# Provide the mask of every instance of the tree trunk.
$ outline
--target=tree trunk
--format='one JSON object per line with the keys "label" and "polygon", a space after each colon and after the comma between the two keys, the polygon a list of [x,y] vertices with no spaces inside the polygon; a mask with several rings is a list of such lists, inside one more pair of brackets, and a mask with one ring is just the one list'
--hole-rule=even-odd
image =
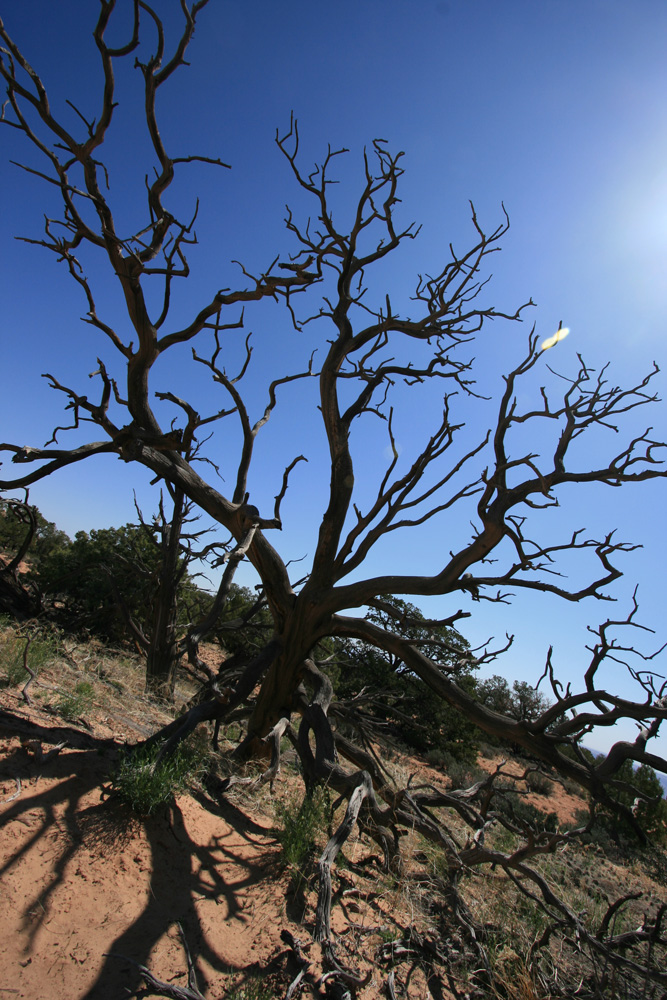
{"label": "tree trunk", "polygon": [[183,524],[185,499],[183,491],[175,489],[173,497],[174,505],[170,523],[163,519],[162,525],[160,578],[158,582],[146,666],[146,692],[161,699],[171,701],[174,693],[175,673],[180,656],[176,633],[177,597],[183,571],[180,565],[180,540]]}
{"label": "tree trunk", "polygon": [[315,605],[300,594],[280,636],[282,652],[273,662],[264,676],[248,725],[248,737],[253,738],[263,738],[283,716],[289,717],[294,710],[295,694],[303,676],[304,664],[322,634],[321,618]]}
{"label": "tree trunk", "polygon": [[24,620],[34,616],[39,613],[39,600],[28,590],[22,586],[13,573],[4,568],[0,561],[0,611],[20,620]]}
{"label": "tree trunk", "polygon": [[146,692],[160,699],[169,701],[173,700],[176,668],[180,658],[180,654],[175,634],[174,621],[176,608],[174,604],[173,608],[165,609],[165,623],[160,622],[160,631],[152,634],[146,662]]}
{"label": "tree trunk", "polygon": [[283,716],[290,717],[292,713],[293,695],[298,682],[301,659],[295,659],[288,648],[271,665],[262,681],[255,705],[248,721],[246,742],[248,751],[252,746],[265,753],[265,748],[254,742],[258,739],[263,739]]}

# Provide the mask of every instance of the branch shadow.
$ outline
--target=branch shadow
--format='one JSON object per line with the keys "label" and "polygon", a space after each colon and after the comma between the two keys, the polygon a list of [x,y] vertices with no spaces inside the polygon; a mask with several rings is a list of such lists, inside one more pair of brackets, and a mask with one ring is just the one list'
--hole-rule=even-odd
{"label": "branch shadow", "polygon": [[[109,952],[95,982],[80,1000],[106,1000],[113,990],[136,989],[139,979],[136,968],[113,957],[119,954],[145,965],[154,946],[178,920],[183,927],[202,991],[207,988],[201,960],[222,974],[231,972],[230,963],[219,954],[205,934],[195,902],[202,899],[226,905],[226,920],[245,919],[239,901],[239,893],[267,878],[272,866],[272,855],[260,855],[260,862],[243,861],[238,853],[223,844],[223,836],[215,836],[208,845],[198,844],[189,836],[181,807],[175,802],[169,807],[168,816],[144,821],[144,828],[151,850],[152,872],[147,903],[141,915],[109,944]],[[253,834],[266,840],[266,831],[246,819],[245,829],[233,828],[261,850],[263,845]],[[243,865],[245,876],[232,882],[225,878],[224,867],[226,860],[237,868]],[[229,810],[220,809],[215,812],[229,822]]]}
{"label": "branch shadow", "polygon": [[[97,976],[78,1000],[102,1000],[135,992],[142,986],[138,968],[120,959],[119,955],[148,966],[153,948],[179,921],[182,925],[203,992],[206,985],[203,963],[222,975],[235,971],[206,934],[196,904],[203,899],[223,906],[225,919],[250,920],[242,911],[240,895],[272,874],[276,867],[275,842],[270,833],[229,802],[217,801],[201,791],[192,797],[206,810],[234,831],[235,844],[226,844],[224,830],[204,844],[191,837],[178,801],[156,816],[139,821],[113,799],[86,806],[85,797],[102,785],[116,755],[110,750],[65,751],[41,766],[20,747],[3,759],[2,774],[22,779],[22,793],[0,813],[0,825],[16,821],[34,824],[38,812],[37,827],[21,839],[0,868],[0,877],[11,873],[32,851],[51,856],[47,878],[23,904],[20,919],[28,953],[33,948],[37,934],[53,910],[58,889],[68,880],[68,873],[80,849],[97,849],[98,854],[109,855],[141,832],[149,851],[150,885],[140,914],[104,945],[105,956]],[[47,789],[40,789],[40,777],[52,779]],[[251,849],[247,853],[239,848],[239,839]],[[54,838],[54,826],[61,832]]]}
{"label": "branch shadow", "polygon": [[[64,805],[63,819],[68,842],[55,861],[46,886],[27,899],[21,917],[22,929],[28,933],[28,948],[32,946],[35,937],[47,916],[51,899],[63,881],[66,869],[83,840],[79,822],[81,800],[99,784],[100,751],[87,750],[58,755],[42,765],[30,757],[22,746],[3,760],[3,770],[22,782],[21,794],[0,813],[0,826],[39,811],[42,815],[34,833],[12,852],[0,867],[0,878],[4,877],[33,850],[37,848],[55,826],[63,832],[58,807]],[[54,779],[59,783],[44,791],[37,790],[26,795],[24,789],[35,787],[32,783],[42,777]]]}

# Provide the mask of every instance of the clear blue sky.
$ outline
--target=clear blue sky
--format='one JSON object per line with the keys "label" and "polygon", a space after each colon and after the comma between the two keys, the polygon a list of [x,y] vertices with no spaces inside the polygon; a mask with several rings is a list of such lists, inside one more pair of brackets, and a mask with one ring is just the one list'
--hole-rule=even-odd
{"label": "clear blue sky", "polygon": [[[230,162],[231,172],[195,165],[173,188],[173,202],[184,214],[200,195],[199,247],[190,254],[193,276],[175,302],[175,324],[222,286],[238,283],[232,257],[259,271],[279,252],[293,249],[281,225],[286,201],[302,216],[307,211],[273,142],[276,128],[286,128],[292,109],[300,121],[304,163],[321,159],[328,143],[352,150],[341,168],[341,217],[359,188],[362,146],[378,136],[406,152],[400,217],[424,224],[419,238],[385,268],[378,286],[406,305],[417,271],[435,271],[452,241],[461,249],[470,241],[469,198],[488,229],[496,227],[504,201],[513,225],[498,256],[487,300],[510,310],[532,296],[538,308],[530,312],[542,337],[564,322],[573,332],[547,359],[561,371],[573,375],[578,351],[594,368],[610,360],[614,383],[639,378],[654,360],[664,364],[667,291],[667,6],[662,0],[459,0],[407,3],[394,0],[310,4],[211,0],[201,17],[189,55],[191,64],[163,89],[158,107],[163,135],[173,156],[197,152]],[[14,130],[3,128],[0,178],[2,187],[0,294],[4,368],[0,438],[41,446],[62,418],[61,401],[38,375],[47,370],[81,389],[99,353],[115,366],[110,350],[78,317],[85,311],[80,291],[46,251],[14,240],[14,235],[39,236],[44,214],[58,213],[53,190],[7,162],[17,158],[38,166],[35,153],[22,149]],[[616,527],[621,537],[645,546],[622,562],[627,575],[614,590],[618,603],[573,606],[548,598],[519,595],[513,606],[471,605],[476,615],[461,627],[472,642],[516,632],[516,647],[494,670],[534,681],[541,671],[548,643],[556,645],[556,662],[567,679],[581,672],[587,623],[625,615],[632,590],[638,583],[643,621],[664,639],[664,483],[619,490],[566,490],[562,509],[547,521],[559,535],[586,525],[595,535]],[[312,386],[284,392],[285,405],[262,434],[251,498],[260,508],[271,505],[284,464],[302,450],[311,463],[298,469],[285,505],[282,549],[287,559],[311,554],[328,477],[316,455],[321,442]],[[100,73],[91,34],[98,5],[87,0],[22,0],[4,12],[6,26],[45,80],[56,110],[68,96],[94,117]],[[133,519],[132,487],[148,513],[156,502],[145,474],[108,456],[51,478],[31,490],[31,500],[70,534]],[[153,167],[146,142],[129,110],[140,76],[129,63],[118,72],[120,105],[108,155],[113,205],[130,227],[140,211],[144,174]],[[266,381],[299,365],[315,345],[316,332],[298,337],[274,307],[247,314],[257,347],[247,387],[259,416]],[[411,539],[393,538],[370,566],[372,573],[410,564],[437,569],[439,553],[456,547],[474,514],[462,510]],[[521,357],[528,330],[496,326],[476,347],[480,390],[497,394],[503,372]],[[156,387],[195,397],[202,412],[218,403],[202,373],[188,370],[186,351],[157,371]],[[123,326],[117,291],[93,261],[85,265],[97,292],[99,311]],[[370,427],[360,449],[370,489],[384,457],[380,437]],[[400,427],[403,452],[427,430],[424,410],[411,403]],[[665,436],[664,406],[629,422]],[[170,30],[179,23],[179,5],[173,0],[158,3]],[[492,405],[469,419],[474,433],[492,417]],[[609,668],[608,687],[623,686],[620,668]],[[213,456],[225,466],[229,456],[221,439]],[[452,606],[434,601],[425,611],[446,614]],[[120,21],[128,24],[130,3],[119,0]],[[526,401],[543,381],[543,372],[526,389]]]}

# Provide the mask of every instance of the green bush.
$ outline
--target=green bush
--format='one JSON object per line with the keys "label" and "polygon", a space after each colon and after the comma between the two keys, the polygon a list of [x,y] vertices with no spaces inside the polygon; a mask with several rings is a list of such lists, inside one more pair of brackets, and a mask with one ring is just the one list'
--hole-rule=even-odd
{"label": "green bush", "polygon": [[317,787],[312,796],[306,796],[299,805],[294,801],[276,804],[276,814],[281,828],[279,835],[285,865],[301,872],[315,847],[318,833],[328,827],[330,804],[328,791]]}
{"label": "green bush", "polygon": [[552,793],[554,786],[554,782],[541,772],[533,771],[526,776],[526,784],[529,790],[534,793],[539,795],[548,796]]}
{"label": "green bush", "polygon": [[451,781],[451,788],[455,790],[468,788],[487,777],[486,771],[474,765],[469,765],[455,759],[450,759],[444,767],[445,772]]}
{"label": "green bush", "polygon": [[111,780],[113,790],[116,796],[138,816],[147,817],[172,800],[175,795],[184,791],[204,773],[208,756],[208,748],[205,741],[191,739],[180,744],[172,755],[156,763],[161,747],[155,746],[146,749],[130,750],[123,756]]}

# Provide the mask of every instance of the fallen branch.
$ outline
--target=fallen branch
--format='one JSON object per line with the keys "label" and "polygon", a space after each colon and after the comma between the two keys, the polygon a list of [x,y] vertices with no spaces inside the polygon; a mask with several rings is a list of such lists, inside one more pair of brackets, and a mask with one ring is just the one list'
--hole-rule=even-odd
{"label": "fallen branch", "polygon": [[305,956],[302,950],[300,942],[289,930],[285,929],[281,931],[281,940],[290,948],[299,967],[299,971],[294,979],[291,983],[285,995],[285,1000],[290,1000],[294,996],[310,966],[310,962]]}
{"label": "fallen branch", "polygon": [[23,668],[27,671],[30,676],[23,687],[21,693],[23,700],[30,706],[32,703],[30,697],[27,692],[30,685],[36,678],[36,674],[28,664],[28,653],[30,646],[33,642],[34,636],[29,636],[26,642],[23,652]]}
{"label": "fallen branch", "polygon": [[359,784],[350,797],[344,819],[327,844],[323,853],[318,862],[319,889],[315,923],[314,940],[321,942],[330,942],[331,932],[330,923],[332,894],[331,879],[331,866],[343,845],[349,836],[357,819],[362,803],[366,797],[373,794],[372,782],[367,772],[361,772]]}
{"label": "fallen branch", "polygon": [[[186,957],[188,969],[188,987],[175,986],[164,982],[153,975],[147,967],[126,956],[116,953],[105,953],[103,957],[117,958],[127,962],[139,969],[140,975],[150,989],[155,995],[165,997],[171,1000],[206,1000],[197,985],[195,969],[181,923],[177,924]],[[129,994],[130,997],[137,997],[139,990]]]}
{"label": "fallen branch", "polygon": [[22,789],[21,781],[17,776],[15,779],[17,790],[14,794],[3,800],[3,805],[13,801],[20,796]]}

